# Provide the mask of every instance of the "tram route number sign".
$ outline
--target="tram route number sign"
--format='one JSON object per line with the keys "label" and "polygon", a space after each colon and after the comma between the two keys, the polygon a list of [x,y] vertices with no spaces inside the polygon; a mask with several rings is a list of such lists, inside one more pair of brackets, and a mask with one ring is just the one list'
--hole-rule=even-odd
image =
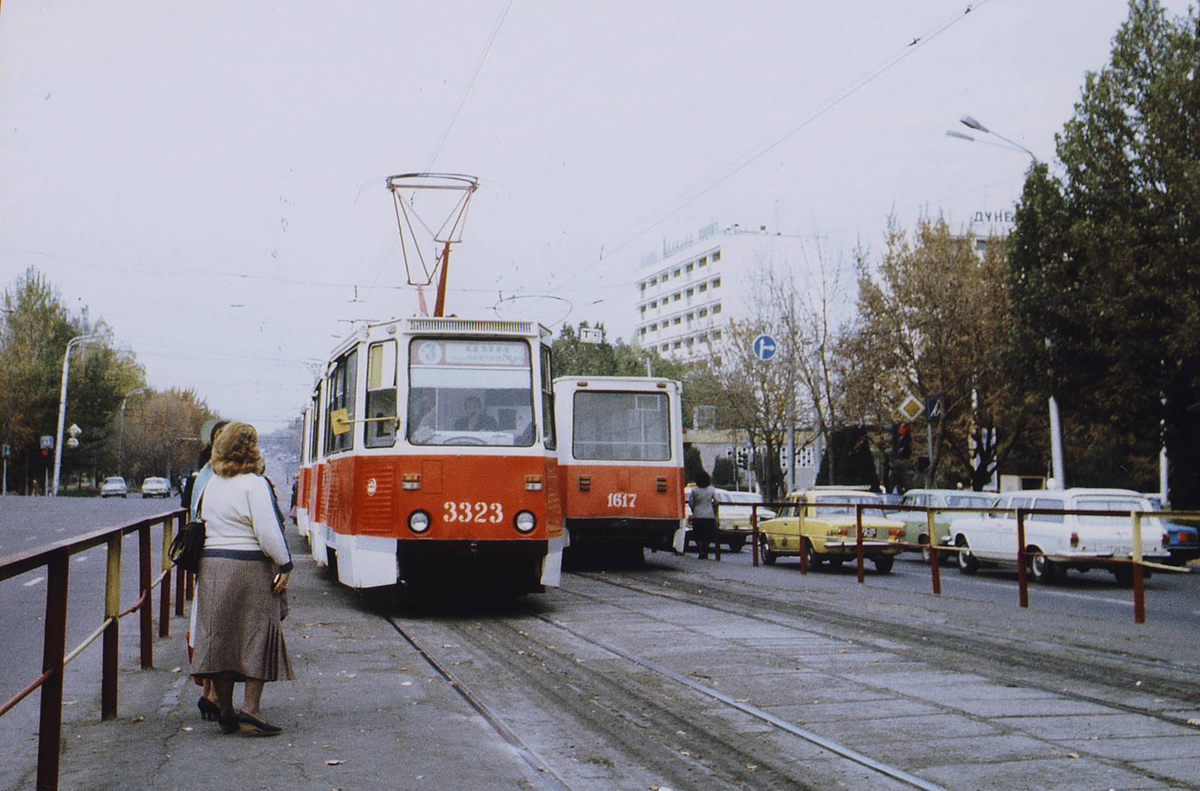
{"label": "tram route number sign", "polygon": [[761,334],[754,339],[752,343],[752,351],[755,357],[761,361],[765,362],[774,358],[778,351],[778,342],[772,335],[766,334]]}
{"label": "tram route number sign", "polygon": [[41,449],[54,449],[54,437],[50,435],[42,435],[40,439],[40,445]]}

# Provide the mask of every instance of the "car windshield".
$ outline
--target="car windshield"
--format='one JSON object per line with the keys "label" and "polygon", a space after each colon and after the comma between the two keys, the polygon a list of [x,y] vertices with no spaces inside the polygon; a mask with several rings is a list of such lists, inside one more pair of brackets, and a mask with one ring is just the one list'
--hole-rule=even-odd
{"label": "car windshield", "polygon": [[858,495],[854,494],[831,494],[827,495],[819,495],[813,499],[818,506],[815,513],[819,517],[838,515],[852,515],[856,512],[854,506],[858,504],[869,505],[882,505],[882,501],[878,498],[869,494]]}
{"label": "car windshield", "polygon": [[720,504],[727,505],[749,505],[755,503],[762,503],[763,499],[760,494],[751,492],[745,492],[718,490],[715,497],[716,501]]}
{"label": "car windshield", "polygon": [[104,485],[124,485],[125,482],[123,478],[119,477],[110,477],[104,480]]}
{"label": "car windshield", "polygon": [[986,508],[991,506],[995,498],[991,495],[981,494],[955,494],[946,496],[946,502],[948,507],[981,508]]}

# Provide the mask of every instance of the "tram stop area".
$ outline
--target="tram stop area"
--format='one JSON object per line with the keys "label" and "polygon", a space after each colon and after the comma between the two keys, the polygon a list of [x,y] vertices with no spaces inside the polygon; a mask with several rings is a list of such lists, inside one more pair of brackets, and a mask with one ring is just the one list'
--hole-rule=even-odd
{"label": "tram stop area", "polygon": [[[59,789],[323,789],[424,788],[435,789],[528,788],[538,770],[529,756],[509,747],[486,722],[390,625],[351,591],[334,585],[309,562],[301,561],[289,588],[290,614],[283,625],[295,679],[266,684],[262,714],[284,731],[273,737],[221,733],[217,722],[202,720],[197,705],[200,689],[188,675],[184,639],[187,619],[176,617],[169,638],[154,641],[154,670],[138,669],[136,629],[123,639],[121,668],[118,717],[102,722],[94,686],[87,686],[64,716]],[[241,684],[235,690],[235,705],[241,704]],[[32,765],[26,787],[34,787]]]}

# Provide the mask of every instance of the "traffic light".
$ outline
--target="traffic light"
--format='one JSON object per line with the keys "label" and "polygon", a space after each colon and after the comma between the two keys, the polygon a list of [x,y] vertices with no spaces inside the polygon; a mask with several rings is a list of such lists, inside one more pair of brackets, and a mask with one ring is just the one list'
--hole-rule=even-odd
{"label": "traffic light", "polygon": [[736,466],[742,469],[747,469],[749,466],[749,450],[745,447],[740,447],[736,449]]}
{"label": "traffic light", "polygon": [[889,426],[889,437],[890,441],[889,450],[889,454],[893,459],[898,457],[900,442],[899,424],[894,423]]}
{"label": "traffic light", "polygon": [[901,459],[907,459],[911,457],[912,449],[912,425],[909,423],[903,423],[898,428],[898,436],[897,451],[894,458]]}
{"label": "traffic light", "polygon": [[45,458],[49,457],[49,449],[47,448],[42,448],[41,450],[41,454],[43,458]]}

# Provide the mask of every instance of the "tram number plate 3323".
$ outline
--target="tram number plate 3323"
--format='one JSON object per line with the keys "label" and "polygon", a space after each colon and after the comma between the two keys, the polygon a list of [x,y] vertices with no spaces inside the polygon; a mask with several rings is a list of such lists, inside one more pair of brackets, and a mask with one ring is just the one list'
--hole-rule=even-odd
{"label": "tram number plate 3323", "polygon": [[617,492],[609,493],[607,503],[608,507],[617,508],[627,508],[631,509],[635,507],[637,495],[636,493]]}
{"label": "tram number plate 3323", "polygon": [[500,502],[464,502],[445,501],[443,505],[443,520],[448,523],[501,523],[504,518],[503,508]]}

